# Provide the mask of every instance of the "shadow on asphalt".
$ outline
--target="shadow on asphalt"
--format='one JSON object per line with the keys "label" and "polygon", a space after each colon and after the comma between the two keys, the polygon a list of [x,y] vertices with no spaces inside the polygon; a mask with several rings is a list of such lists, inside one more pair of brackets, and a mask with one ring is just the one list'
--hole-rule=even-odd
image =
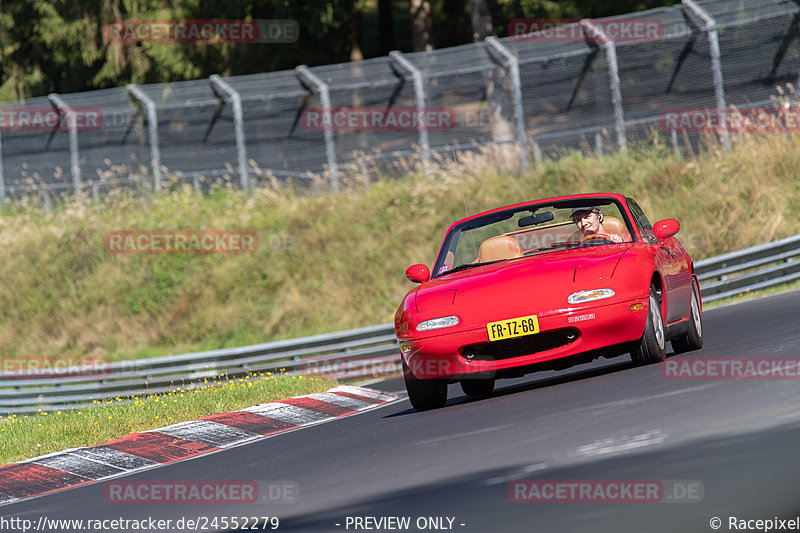
{"label": "shadow on asphalt", "polygon": [[[742,519],[794,518],[800,509],[800,478],[790,474],[799,464],[795,446],[800,439],[800,426],[790,425],[765,431],[721,438],[717,437],[620,457],[595,459],[570,467],[548,469],[540,475],[522,473],[528,465],[484,471],[474,475],[444,479],[438,483],[387,492],[378,497],[310,516],[281,519],[281,532],[306,533],[334,533],[344,531],[347,517],[411,517],[412,527],[402,531],[422,531],[412,524],[420,517],[449,517],[454,519],[453,531],[468,533],[505,532],[572,532],[613,533],[639,531],[672,533],[711,531],[709,520],[718,516],[724,524],[720,531],[728,531],[728,521],[731,516]],[[620,503],[512,502],[512,482],[516,479],[564,480],[658,480],[663,482],[666,495],[670,480],[679,480],[701,488],[689,502],[667,501],[652,503]],[[387,488],[391,487],[392,480],[386,480]]]}

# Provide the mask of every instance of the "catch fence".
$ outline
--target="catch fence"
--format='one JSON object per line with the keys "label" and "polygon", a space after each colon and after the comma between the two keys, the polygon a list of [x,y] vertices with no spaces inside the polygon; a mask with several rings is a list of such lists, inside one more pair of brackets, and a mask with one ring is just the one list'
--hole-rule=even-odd
{"label": "catch fence", "polygon": [[[376,175],[397,175],[412,169],[427,172],[435,159],[489,146],[503,146],[503,163],[521,171],[542,157],[557,157],[569,150],[609,152],[659,138],[681,156],[710,139],[728,146],[732,134],[725,125],[708,130],[678,121],[679,128],[665,120],[667,113],[683,110],[687,118],[710,117],[699,110],[772,107],[777,87],[796,83],[800,74],[800,7],[794,2],[782,0],[683,0],[682,4],[602,19],[577,21],[564,27],[572,37],[562,38],[543,30],[427,52],[390,55],[362,61],[243,76],[125,87],[2,103],[4,121],[0,133],[0,200],[33,195],[46,205],[58,194],[80,192],[100,195],[122,186],[151,192],[186,184],[201,192],[218,185],[250,189],[260,184],[310,186],[325,182],[335,189],[347,184],[367,182]],[[82,120],[50,127],[30,123],[50,109]],[[656,30],[642,39],[609,29],[634,27],[639,23]],[[422,109],[435,112],[435,122],[402,120]],[[362,127],[347,122],[376,113],[380,120]],[[330,127],[319,127],[320,116]]]}

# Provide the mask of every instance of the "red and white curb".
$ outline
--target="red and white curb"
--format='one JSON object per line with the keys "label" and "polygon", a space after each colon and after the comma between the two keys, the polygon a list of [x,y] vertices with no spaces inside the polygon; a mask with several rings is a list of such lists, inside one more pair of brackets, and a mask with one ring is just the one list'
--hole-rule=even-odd
{"label": "red and white curb", "polygon": [[264,439],[286,431],[317,424],[369,410],[398,400],[400,397],[366,388],[342,385],[325,392],[291,398],[133,434],[104,444],[67,450],[46,455],[0,467],[0,506],[32,497],[190,458],[247,442]]}

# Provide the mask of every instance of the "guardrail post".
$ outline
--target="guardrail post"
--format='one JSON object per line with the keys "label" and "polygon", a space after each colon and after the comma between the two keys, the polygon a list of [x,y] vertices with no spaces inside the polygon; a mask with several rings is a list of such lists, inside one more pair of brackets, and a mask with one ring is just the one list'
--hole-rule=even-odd
{"label": "guardrail post", "polygon": [[[421,71],[399,51],[391,51],[389,56],[399,68],[406,71],[410,74],[414,88],[416,109],[418,114],[424,113],[425,107],[425,103],[423,79]],[[427,126],[424,120],[417,120],[417,127],[419,134],[419,140],[421,152],[421,159],[424,175],[429,178],[430,170],[430,151],[429,138]]]}
{"label": "guardrail post", "polygon": [[130,83],[127,88],[130,97],[136,102],[144,106],[147,114],[148,130],[148,134],[151,156],[151,168],[153,173],[154,185],[154,190],[160,193],[162,185],[162,180],[160,164],[160,154],[158,132],[158,127],[156,105],[140,88]]}
{"label": "guardrail post", "polygon": [[[520,149],[520,171],[525,174],[529,169],[529,164],[527,154],[527,140],[522,102],[521,80],[520,76],[519,61],[517,56],[496,37],[488,36],[485,41],[490,48],[500,54],[506,61],[505,66],[509,69],[512,83],[512,94],[514,113],[516,125],[516,131],[517,143]],[[494,58],[490,53],[490,57]]]}
{"label": "guardrail post", "polygon": [[70,170],[73,181],[73,187],[76,194],[79,194],[81,189],[81,175],[77,131],[77,118],[69,105],[55,93],[51,93],[47,96],[52,106],[58,110],[60,114],[67,114],[67,120],[69,140],[70,160]]}
{"label": "guardrail post", "polygon": [[6,199],[6,189],[4,175],[3,166],[2,143],[2,128],[0,128],[0,206],[5,207]]}
{"label": "guardrail post", "polygon": [[302,84],[306,86],[311,85],[315,88],[318,95],[323,112],[324,135],[327,159],[330,173],[330,186],[333,191],[338,191],[339,187],[335,142],[333,133],[332,108],[329,87],[305,65],[301,65],[295,68],[295,71]]}
{"label": "guardrail post", "polygon": [[[692,0],[682,0],[682,4],[690,10],[699,18],[703,21],[704,25],[700,28],[706,35],[709,42],[711,58],[712,73],[717,110],[721,117],[719,134],[721,142],[725,150],[730,150],[730,139],[727,124],[726,115],[727,117],[724,84],[721,68],[721,54],[718,37],[717,24],[710,14]],[[691,21],[692,17],[687,17]]]}
{"label": "guardrail post", "polygon": [[606,53],[610,79],[611,101],[613,105],[618,144],[620,151],[625,151],[627,146],[621,91],[615,43],[602,28],[589,19],[584,19],[579,22],[586,32],[587,38],[591,35],[602,43],[602,46]]}
{"label": "guardrail post", "polygon": [[209,79],[212,89],[217,97],[224,101],[224,98],[219,94],[219,90],[225,93],[230,100],[233,109],[234,121],[234,130],[240,178],[240,186],[243,191],[250,191],[250,184],[244,133],[243,124],[243,114],[240,94],[229,84],[222,79],[219,75],[213,74]]}

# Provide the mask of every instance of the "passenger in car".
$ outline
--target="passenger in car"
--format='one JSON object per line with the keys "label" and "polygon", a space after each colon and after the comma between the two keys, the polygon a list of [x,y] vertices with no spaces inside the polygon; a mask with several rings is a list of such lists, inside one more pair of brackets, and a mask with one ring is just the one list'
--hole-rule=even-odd
{"label": "passenger in car", "polygon": [[594,235],[602,236],[607,238],[612,242],[619,243],[632,240],[621,220],[611,217],[607,221],[598,205],[589,207],[578,207],[572,209],[571,217],[580,231],[574,237],[581,239]]}

